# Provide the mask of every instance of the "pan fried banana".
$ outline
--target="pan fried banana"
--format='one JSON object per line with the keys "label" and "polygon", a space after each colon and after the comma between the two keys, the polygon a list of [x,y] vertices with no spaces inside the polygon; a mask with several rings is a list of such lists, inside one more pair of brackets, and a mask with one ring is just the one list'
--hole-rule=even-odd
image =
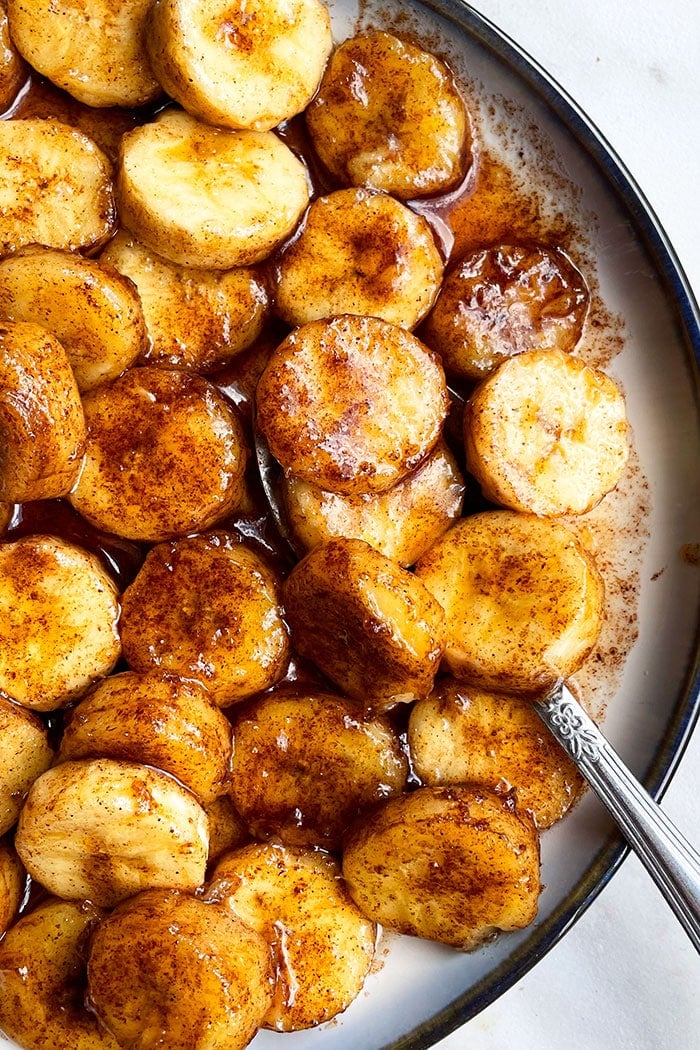
{"label": "pan fried banana", "polygon": [[0,115],[10,108],[26,77],[26,67],[10,36],[6,0],[0,0]]}
{"label": "pan fried banana", "polygon": [[[21,905],[25,894],[26,874],[22,864],[14,848],[9,839],[0,839],[0,939],[3,936],[16,915]],[[0,988],[3,980],[0,976]],[[0,1028],[2,1023],[0,1015]]]}
{"label": "pan fried banana", "polygon": [[10,830],[16,822],[25,796],[35,779],[51,765],[54,753],[49,743],[46,728],[37,716],[0,694],[0,836]]}

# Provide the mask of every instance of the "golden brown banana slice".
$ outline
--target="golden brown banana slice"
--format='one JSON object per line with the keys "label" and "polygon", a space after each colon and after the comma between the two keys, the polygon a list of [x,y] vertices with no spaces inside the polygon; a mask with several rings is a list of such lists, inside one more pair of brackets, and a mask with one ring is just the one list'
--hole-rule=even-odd
{"label": "golden brown banana slice", "polygon": [[205,807],[209,829],[209,842],[208,863],[213,864],[225,853],[247,843],[251,838],[242,819],[235,809],[229,795],[220,795]]}
{"label": "golden brown banana slice", "polygon": [[168,109],[152,122],[134,129],[122,138],[117,186],[120,215],[123,225],[152,250],[177,265],[219,269],[228,269],[260,262],[293,231],[309,201],[309,189],[305,167],[274,132],[232,131],[201,124],[183,111]]}
{"label": "golden brown banana slice", "polygon": [[260,333],[268,313],[268,297],[264,283],[253,269],[244,267],[223,271],[178,267],[152,252],[123,229],[107,245],[100,258],[135,283],[141,301],[148,337],[148,344],[142,356],[142,362],[192,370],[205,373],[217,370],[253,343]]}
{"label": "golden brown banana slice", "polygon": [[466,175],[470,162],[471,132],[466,106],[449,69],[441,60],[410,42],[379,30],[354,37],[341,44],[331,56],[318,92],[306,111],[306,121],[315,150],[328,170],[344,184],[371,187],[404,199],[430,196],[451,189]]}
{"label": "golden brown banana slice", "polygon": [[580,339],[589,306],[589,292],[583,276],[562,250],[540,246],[500,245],[475,251],[450,269],[444,280],[437,300],[421,331],[421,338],[440,354],[448,374],[477,381],[490,373],[504,359],[532,349],[572,351]]}
{"label": "golden brown banana slice", "polygon": [[421,463],[438,442],[450,404],[443,372],[436,358],[409,331],[376,318],[345,315],[333,319],[314,321],[292,332],[273,352],[257,387],[257,423],[275,457],[286,471],[327,490],[356,495],[388,489]]}
{"label": "golden brown banana slice", "polygon": [[280,480],[287,520],[295,537],[308,552],[333,538],[344,537],[364,540],[383,554],[405,567],[412,565],[449,527],[461,512],[465,488],[464,480],[456,461],[446,444],[442,440],[418,468],[384,492],[353,496],[329,492],[291,475]]}
{"label": "golden brown banana slice", "polygon": [[130,539],[154,542],[208,527],[237,507],[243,497],[247,449],[242,427],[232,406],[214,386],[194,373],[150,367],[132,368],[116,380],[84,395],[83,406],[88,432],[85,457],[78,481],[69,498],[75,509],[97,528]]}
{"label": "golden brown banana slice", "polygon": [[268,694],[236,709],[233,713],[235,747],[231,783],[231,798],[255,839],[277,838],[289,845],[315,845],[338,849],[345,828],[362,810],[378,800],[404,790],[409,769],[398,736],[386,718],[365,716],[355,703],[326,692],[297,687]]}
{"label": "golden brown banana slice", "polygon": [[10,108],[26,78],[27,73],[25,65],[19,53],[10,36],[6,0],[0,0],[0,113],[4,113]]}
{"label": "golden brown banana slice", "polygon": [[346,694],[370,708],[381,709],[428,694],[444,650],[446,628],[443,610],[420,580],[361,540],[338,538],[314,550],[293,568],[284,585],[284,602],[295,650],[311,661]]}
{"label": "golden brown banana slice", "polygon": [[61,761],[90,757],[106,757],[148,764],[169,773],[188,788],[204,806],[222,793],[228,781],[232,745],[230,724],[200,683],[167,673],[155,672],[144,674],[128,671],[104,679],[71,711],[61,741],[58,757]]}
{"label": "golden brown banana slice", "polygon": [[629,455],[629,433],[624,396],[613,380],[604,373],[559,350],[529,351],[507,361],[477,387],[464,412],[464,432],[468,466],[488,499],[507,508],[552,516],[584,513],[596,506],[621,478]]}
{"label": "golden brown banana slice", "polygon": [[308,210],[301,232],[284,250],[274,267],[274,301],[277,314],[291,326],[341,314],[375,316],[412,330],[429,310],[438,292],[443,271],[443,262],[428,221],[389,195],[359,188],[340,190],[313,201]]}
{"label": "golden brown banana slice", "polygon": [[122,652],[118,633],[119,603],[116,585],[95,556],[72,544],[54,537],[33,535],[0,545],[0,690],[24,706],[40,711],[49,711],[63,706],[80,696],[97,680],[111,671]]}
{"label": "golden brown banana slice", "polygon": [[422,783],[429,786],[479,782],[503,792],[512,791],[519,809],[529,811],[539,829],[549,827],[562,817],[583,792],[584,781],[573,762],[543,725],[530,700],[525,697],[484,691],[444,677],[428,698],[420,699],[411,710],[408,727],[408,741],[412,767]]}
{"label": "golden brown banana slice", "polygon": [[[26,875],[24,868],[15,850],[9,840],[0,840],[0,939],[2,937],[15,917],[21,905],[25,895]],[[2,982],[0,976],[0,988]],[[2,1023],[0,1016],[0,1028]]]}
{"label": "golden brown banana slice", "polygon": [[193,890],[203,884],[208,850],[207,816],[192,794],[169,774],[143,764],[103,759],[67,761],[46,771],[32,785],[20,815],[15,841],[17,851],[30,876],[52,893],[66,900],[89,900],[106,908],[146,888],[159,887]]}
{"label": "golden brown banana slice", "polygon": [[119,1044],[82,1002],[86,986],[85,948],[91,931],[104,913],[89,902],[70,902],[49,898],[21,917],[0,944],[0,1028],[24,1050],[119,1050]]}
{"label": "golden brown banana slice", "polygon": [[74,250],[97,249],[108,239],[115,227],[116,215],[110,163],[89,136],[59,121],[26,118],[0,121],[0,255],[5,255],[31,243]]}
{"label": "golden brown banana slice", "polygon": [[80,469],[86,435],[85,421],[78,388],[65,350],[55,337],[41,326],[21,321],[0,321],[0,500],[19,503],[65,496],[75,483]]}
{"label": "golden brown banana slice", "polygon": [[111,268],[72,252],[38,247],[29,247],[0,261],[0,315],[13,320],[39,324],[57,338],[65,350],[80,391],[85,391],[116,377],[133,364],[145,346],[146,330],[139,296],[133,284]]}
{"label": "golden brown banana slice", "polygon": [[0,836],[10,830],[16,822],[25,796],[35,779],[49,767],[53,759],[53,750],[49,744],[47,730],[37,716],[0,694]]}
{"label": "golden brown banana slice", "polygon": [[88,1002],[101,1024],[114,1034],[120,1047],[145,1048],[160,1046],[173,1050],[243,1050],[262,1023],[271,1002],[274,982],[269,949],[263,937],[226,909],[182,893],[146,891],[125,902],[98,925],[91,940],[88,962]]}
{"label": "golden brown banana slice", "polygon": [[151,11],[147,41],[153,67],[166,92],[194,116],[209,124],[232,128],[266,131],[301,112],[315,93],[332,47],[330,19],[326,6],[317,0],[240,0],[233,4],[225,0],[157,0]]}
{"label": "golden brown banana slice", "polygon": [[406,934],[441,942],[463,950],[473,950],[500,932],[527,927],[536,917],[540,887],[538,834],[530,814],[518,812],[512,799],[478,784],[452,787],[425,787],[385,803],[350,830],[344,844],[342,867],[349,893],[363,913],[379,924]]}
{"label": "golden brown banana slice", "polygon": [[226,706],[271,686],[286,669],[289,653],[289,639],[280,598],[281,584],[276,572],[258,555],[232,535],[220,531],[157,545],[149,553],[138,575],[122,597],[121,631],[124,653],[131,668],[143,672],[160,669],[201,681],[219,706]]}
{"label": "golden brown banana slice", "polygon": [[277,975],[274,1001],[264,1020],[265,1027],[284,1032],[310,1028],[328,1020],[345,1010],[360,992],[371,965],[375,949],[376,929],[374,923],[363,915],[349,897],[343,884],[338,861],[325,851],[272,844],[250,844],[227,855],[218,862],[209,885],[208,896],[223,902],[250,927],[260,932],[271,944]]}
{"label": "golden brown banana slice", "polygon": [[556,521],[504,510],[482,512],[460,520],[419,560],[414,571],[446,612],[447,641],[443,663],[458,678],[499,692],[532,693],[546,689],[559,679],[568,677],[583,664],[598,638],[603,619],[604,585],[593,559],[570,530]]}

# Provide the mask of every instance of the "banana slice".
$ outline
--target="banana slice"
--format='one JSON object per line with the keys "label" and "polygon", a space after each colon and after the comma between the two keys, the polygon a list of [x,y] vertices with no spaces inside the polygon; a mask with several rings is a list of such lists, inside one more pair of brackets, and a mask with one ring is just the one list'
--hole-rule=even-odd
{"label": "banana slice", "polygon": [[344,537],[364,540],[387,557],[408,568],[435,543],[461,513],[465,488],[464,480],[454,457],[445,443],[441,441],[420,466],[386,491],[355,496],[329,492],[295,476],[282,477],[280,483],[287,520],[295,537],[307,552],[333,538]]}
{"label": "banana slice", "polygon": [[184,112],[168,109],[152,122],[134,129],[122,138],[117,186],[121,222],[144,244],[176,265],[220,269],[227,269],[259,263],[292,232],[308,204],[309,192],[306,168],[274,132],[230,131],[201,124]]}
{"label": "banana slice", "polygon": [[116,214],[110,162],[87,135],[58,121],[26,118],[0,121],[0,255],[5,255],[31,243],[53,247],[77,250],[97,249],[108,240],[115,228]]}
{"label": "banana slice", "polygon": [[365,807],[405,789],[409,767],[397,735],[387,719],[365,717],[356,704],[330,693],[297,688],[270,693],[233,711],[235,750],[232,769],[231,798],[254,838],[277,838],[289,845],[316,845],[332,849],[339,848],[344,829]]}
{"label": "banana slice", "polygon": [[292,326],[340,314],[375,316],[412,330],[429,310],[438,292],[443,272],[443,262],[427,220],[387,194],[361,189],[344,189],[314,200],[309,208],[301,232],[284,250],[274,267],[274,301],[277,314]]}
{"label": "banana slice", "polygon": [[461,182],[471,162],[471,132],[467,108],[449,68],[439,59],[411,43],[379,30],[354,37],[341,44],[331,57],[318,92],[306,111],[306,122],[314,148],[329,171],[345,185],[365,186],[385,191],[401,199],[419,198],[444,192]]}
{"label": "banana slice", "polygon": [[444,375],[436,357],[406,330],[376,318],[348,315],[312,322],[292,332],[273,352],[257,386],[257,425],[265,437],[272,453],[286,471],[329,491],[355,495],[383,491],[399,481],[424,460],[440,439],[449,404]]}
{"label": "banana slice", "polygon": [[443,610],[420,580],[361,540],[340,538],[317,548],[296,565],[285,582],[284,602],[295,651],[311,661],[346,694],[370,708],[381,710],[428,694],[444,651],[446,627]]}
{"label": "banana slice", "polygon": [[118,632],[119,607],[117,587],[95,556],[68,542],[49,536],[33,535],[0,545],[0,690],[22,705],[40,711],[49,711],[64,706],[84,693],[97,680],[111,671],[122,652]]}
{"label": "banana slice", "polygon": [[132,0],[128,3],[111,3],[105,0],[71,0],[59,7],[49,0],[7,0],[10,29],[16,46],[32,67],[84,104],[94,107],[122,106],[133,107],[155,100],[163,92],[150,66],[144,40],[144,22],[151,0]]}
{"label": "banana slice", "polygon": [[506,358],[532,349],[572,351],[580,340],[588,310],[590,295],[584,278],[563,250],[540,246],[500,245],[478,250],[451,267],[443,282],[438,298],[421,331],[421,338],[440,354],[448,374],[472,380],[482,379]]}
{"label": "banana slice", "polygon": [[441,680],[429,697],[419,700],[411,710],[407,736],[413,769],[424,785],[434,785],[479,782],[502,792],[512,791],[520,811],[529,810],[539,829],[549,827],[564,816],[584,790],[584,780],[574,764],[545,728],[528,698],[494,693],[467,686],[448,677]]}
{"label": "banana slice", "polygon": [[177,267],[150,251],[124,230],[118,232],[99,257],[135,283],[141,301],[148,337],[148,345],[142,356],[142,362],[207,373],[219,369],[256,340],[268,316],[268,295],[264,284],[254,269],[242,267],[225,271],[217,271]]}
{"label": "banana slice", "polygon": [[610,376],[559,350],[526,352],[504,363],[479,385],[467,405],[464,417],[464,433],[468,467],[488,499],[507,508],[552,516],[586,513],[619,483],[629,455],[629,430],[624,397]]}
{"label": "banana slice", "polygon": [[[0,840],[0,939],[4,935],[19,910],[25,895],[26,874],[17,854],[10,842],[6,840]],[[0,1015],[0,1028],[3,1022]],[[2,980],[0,976],[0,989],[2,985]]]}
{"label": "banana slice", "polygon": [[232,5],[228,0],[158,0],[151,9],[147,42],[153,68],[166,91],[194,116],[207,123],[232,128],[266,131],[301,112],[315,93],[332,47],[330,17],[325,5],[317,0],[240,0]]}
{"label": "banana slice", "polygon": [[75,509],[97,528],[129,539],[156,542],[169,537],[207,528],[238,506],[243,496],[247,450],[242,427],[231,405],[213,385],[195,374],[153,367],[131,368],[115,381],[86,394],[82,400],[88,431],[85,457],[80,476],[69,498]]}
{"label": "banana slice", "polygon": [[19,503],[65,496],[78,478],[86,435],[85,421],[78,388],[66,353],[56,338],[39,325],[17,321],[0,321],[0,500]]}
{"label": "banana slice", "polygon": [[24,798],[35,779],[51,765],[54,752],[49,744],[47,730],[38,717],[0,694],[0,836],[10,830],[17,821]]}
{"label": "banana slice", "polygon": [[105,757],[143,763],[170,773],[194,794],[204,806],[224,791],[229,775],[232,744],[230,723],[199,683],[169,674],[156,672],[142,675],[131,670],[104,679],[71,711],[61,741],[58,757],[61,761],[90,757]]}
{"label": "banana slice", "polygon": [[512,799],[478,784],[452,787],[425,787],[387,802],[353,827],[345,838],[342,869],[350,895],[364,914],[376,922],[398,932],[445,943],[461,950],[474,950],[499,932],[527,927],[536,917],[540,888],[538,835],[531,815],[517,811]]}
{"label": "banana slice", "polygon": [[248,831],[242,819],[235,809],[229,795],[220,795],[212,802],[204,806],[209,828],[209,845],[208,860],[210,864],[214,863],[225,853],[247,843],[250,839]]}
{"label": "banana slice", "polygon": [[281,584],[277,574],[255,553],[231,534],[216,532],[161,544],[151,549],[137,577],[123,595],[121,629],[124,652],[130,667],[141,672],[160,669],[201,681],[219,706],[223,707],[270,687],[285,671],[289,655],[289,639],[280,598]]}
{"label": "banana slice", "polygon": [[483,512],[461,519],[418,561],[414,572],[446,611],[447,641],[443,663],[458,678],[497,692],[532,693],[548,688],[559,679],[569,677],[582,665],[598,638],[603,621],[604,585],[593,559],[570,530],[556,521],[504,510]]}
{"label": "banana slice", "polygon": [[0,1028],[24,1050],[119,1050],[119,1045],[83,1004],[83,995],[86,985],[85,943],[104,912],[89,902],[66,902],[50,898],[44,901],[18,921],[0,944]]}
{"label": "banana slice", "polygon": [[262,934],[271,944],[277,975],[277,982],[274,1001],[264,1020],[264,1026],[284,1033],[310,1028],[328,1020],[345,1010],[360,993],[374,956],[376,928],[354,905],[343,884],[338,861],[322,850],[285,847],[279,844],[251,844],[227,855],[216,865],[208,890],[209,898],[223,902],[248,925]]}
{"label": "banana slice", "polygon": [[6,0],[0,0],[0,113],[4,113],[10,108],[26,78],[27,73],[25,65],[10,36]]}
{"label": "banana slice", "polygon": [[244,924],[229,910],[180,893],[151,890],[125,902],[99,924],[92,937],[88,962],[88,1004],[102,1025],[114,1034],[120,1047],[144,1048],[160,1046],[173,1050],[243,1050],[260,1026],[273,998],[273,977],[269,948],[262,936]]}
{"label": "banana slice", "polygon": [[16,850],[30,875],[50,892],[66,900],[88,900],[107,908],[144,889],[161,887],[194,890],[204,882],[208,845],[207,815],[191,793],[168,774],[143,764],[101,759],[65,762],[48,770],[33,783],[21,812],[15,839]]}
{"label": "banana slice", "polygon": [[36,247],[29,247],[0,261],[0,315],[12,320],[39,324],[57,338],[65,350],[80,391],[85,391],[116,377],[133,364],[145,346],[146,330],[139,296],[133,284],[111,268],[72,252]]}

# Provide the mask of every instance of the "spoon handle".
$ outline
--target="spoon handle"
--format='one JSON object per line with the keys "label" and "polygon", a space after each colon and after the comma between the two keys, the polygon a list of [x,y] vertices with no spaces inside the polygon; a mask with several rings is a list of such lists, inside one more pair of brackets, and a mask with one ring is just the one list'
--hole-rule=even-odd
{"label": "spoon handle", "polygon": [[696,950],[700,952],[700,855],[688,842],[631,773],[617,753],[564,684],[560,682],[552,692],[537,700],[535,706],[540,716],[609,810],[629,843],[651,875],[691,940]]}

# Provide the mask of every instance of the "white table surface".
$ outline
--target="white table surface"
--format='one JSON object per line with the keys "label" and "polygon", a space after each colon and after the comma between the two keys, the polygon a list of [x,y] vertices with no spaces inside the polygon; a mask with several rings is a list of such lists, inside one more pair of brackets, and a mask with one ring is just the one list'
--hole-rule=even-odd
{"label": "white table surface", "polygon": [[[573,97],[609,142],[645,194],[666,231],[696,294],[700,299],[700,5],[697,0],[576,0],[473,0],[471,5],[515,40]],[[443,1050],[700,1050],[700,960],[636,857],[629,857],[603,892],[564,939],[517,985],[465,1026],[437,1045]],[[663,802],[665,810],[700,848],[700,726],[694,735]]]}

